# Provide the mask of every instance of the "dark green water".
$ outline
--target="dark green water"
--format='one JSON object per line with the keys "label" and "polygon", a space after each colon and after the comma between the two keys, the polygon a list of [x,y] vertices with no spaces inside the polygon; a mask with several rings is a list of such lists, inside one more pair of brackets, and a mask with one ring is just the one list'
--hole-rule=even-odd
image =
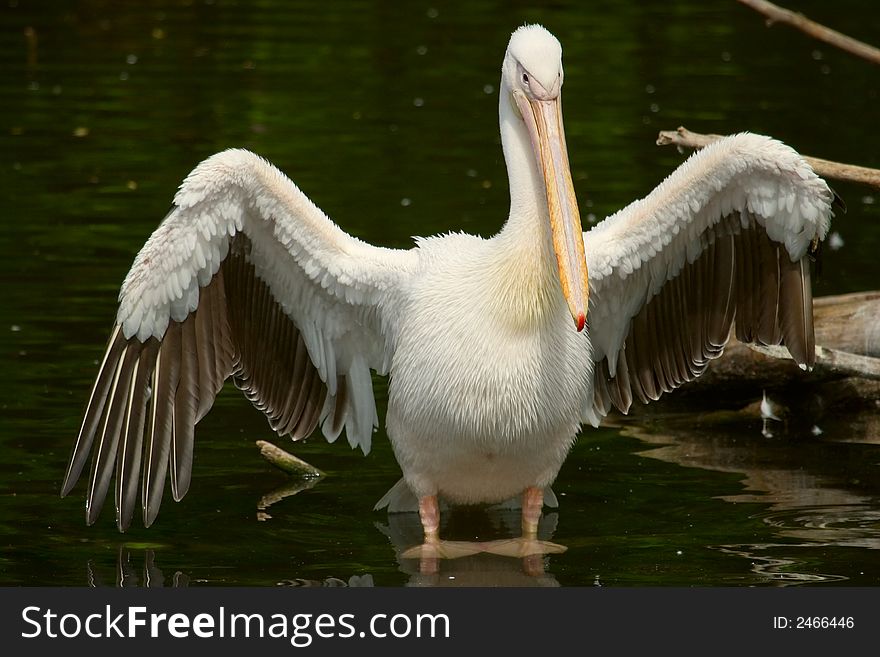
{"label": "dark green water", "polygon": [[[617,429],[585,430],[556,483],[562,506],[544,520],[544,532],[570,550],[545,560],[543,576],[527,575],[520,560],[484,556],[443,563],[438,577],[425,577],[396,551],[418,540],[418,519],[370,512],[373,504],[400,475],[381,428],[370,457],[315,439],[290,448],[331,475],[315,487],[258,512],[261,497],[290,482],[260,458],[253,441],[274,438],[262,417],[233,389],[227,389],[198,429],[193,485],[183,503],[166,502],[155,526],[119,534],[108,511],[91,529],[84,524],[83,485],[65,500],[57,498],[64,467],[115,309],[116,291],[137,250],[165,213],[178,183],[199,160],[222,148],[242,145],[270,158],[346,230],[376,244],[407,246],[411,236],[460,229],[491,235],[507,215],[507,188],[497,129],[497,89],[501,60],[510,31],[525,21],[541,21],[561,39],[566,54],[565,121],[573,171],[586,224],[645,194],[683,159],[677,152],[653,146],[657,131],[684,124],[697,131],[724,133],[747,129],[780,137],[804,153],[879,167],[880,135],[876,128],[880,70],[779,26],[767,31],[760,18],[732,2],[558,2],[543,10],[526,3],[240,2],[36,2],[3,0],[0,9],[0,409],[0,585],[361,583],[368,584],[752,585],[819,582],[872,585],[880,582],[880,431],[845,412],[825,414],[820,437],[800,430],[764,439],[759,421],[711,421],[719,399],[700,402],[684,424],[664,409],[630,419],[624,436]],[[880,194],[837,182],[850,210],[833,224],[845,244],[838,250],[826,249],[817,295],[879,288]],[[810,1],[790,5],[857,37],[880,42],[880,9],[859,0]],[[452,539],[509,537],[519,520],[471,511],[452,514],[444,531]],[[384,417],[385,381],[376,380],[380,417]]]}

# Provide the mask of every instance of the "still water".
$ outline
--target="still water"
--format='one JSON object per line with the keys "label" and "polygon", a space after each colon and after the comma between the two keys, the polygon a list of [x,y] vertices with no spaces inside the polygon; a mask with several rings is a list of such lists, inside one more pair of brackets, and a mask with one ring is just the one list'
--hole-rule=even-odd
{"label": "still water", "polygon": [[[292,481],[260,458],[254,440],[275,439],[263,418],[230,386],[198,427],[193,485],[181,504],[167,498],[156,525],[119,534],[109,511],[92,527],[85,527],[82,483],[66,500],[57,498],[63,471],[115,309],[115,293],[137,250],[165,213],[178,183],[199,160],[225,147],[248,147],[278,164],[344,229],[374,243],[405,248],[411,237],[459,229],[489,235],[500,227],[507,210],[506,179],[497,128],[497,89],[501,59],[510,31],[525,21],[541,21],[563,41],[566,70],[565,121],[575,183],[586,225],[645,194],[684,158],[680,153],[653,146],[657,131],[683,125],[701,132],[757,131],[779,137],[806,154],[880,167],[880,135],[876,127],[880,71],[780,26],[767,30],[760,18],[733,2],[556,2],[550,7],[476,0],[460,3],[156,1],[132,4],[98,0],[58,3],[3,0],[0,9],[0,350],[0,585],[351,584],[688,585],[880,584],[880,422],[848,411],[825,413],[817,436],[801,427],[764,437],[759,419],[719,412],[734,402],[716,397],[644,410],[601,430],[585,430],[556,482],[561,508],[543,519],[542,534],[570,549],[534,563],[484,555],[442,563],[438,574],[426,575],[398,553],[419,540],[418,518],[370,512],[373,504],[400,475],[382,428],[370,457],[315,439],[297,445],[275,440],[329,474],[313,488],[285,497]],[[880,195],[869,189],[835,182],[850,209],[833,224],[843,246],[826,250],[817,295],[880,288]],[[880,8],[857,0],[789,2],[790,6],[857,37],[880,43]],[[465,509],[446,518],[448,538],[490,540],[517,532],[518,517]],[[380,418],[384,416],[385,380],[375,380]]]}

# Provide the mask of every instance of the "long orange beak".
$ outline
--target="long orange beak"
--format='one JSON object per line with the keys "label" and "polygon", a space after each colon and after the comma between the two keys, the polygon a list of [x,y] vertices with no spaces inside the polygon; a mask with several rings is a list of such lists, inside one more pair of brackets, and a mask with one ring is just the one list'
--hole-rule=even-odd
{"label": "long orange beak", "polygon": [[548,100],[529,99],[524,93],[516,91],[513,96],[530,135],[533,149],[544,179],[553,242],[562,290],[578,331],[583,330],[587,315],[589,291],[588,274],[584,250],[583,232],[568,159],[561,110],[561,96]]}

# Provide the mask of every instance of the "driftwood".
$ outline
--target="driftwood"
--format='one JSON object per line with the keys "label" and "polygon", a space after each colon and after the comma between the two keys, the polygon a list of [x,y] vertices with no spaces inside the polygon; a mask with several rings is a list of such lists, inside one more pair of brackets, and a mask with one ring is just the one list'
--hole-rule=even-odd
{"label": "driftwood", "polygon": [[268,512],[268,508],[281,500],[309,489],[316,485],[325,475],[322,471],[303,460],[269,442],[260,439],[256,443],[262,456],[271,464],[291,475],[291,479],[281,487],[263,495],[258,504],[257,513],[257,520],[262,521],[270,520],[272,516]]}
{"label": "driftwood", "polygon": [[764,15],[767,19],[766,23],[769,28],[775,23],[781,23],[789,25],[821,41],[864,59],[872,63],[880,65],[880,49],[857,40],[813,21],[800,14],[778,6],[764,0],[739,0],[740,3],[747,6]]}
{"label": "driftwood", "polygon": [[304,479],[317,479],[325,476],[322,471],[303,460],[295,456],[271,443],[259,439],[256,444],[260,449],[261,455],[269,462],[289,474],[300,477]]}
{"label": "driftwood", "polygon": [[[836,162],[809,156],[803,156],[817,174],[823,177],[838,180],[842,180],[864,184],[880,189],[880,170],[866,167]],[[681,147],[699,149],[723,137],[722,135],[695,133],[684,127],[680,127],[676,130],[666,130],[659,133],[656,143],[661,146],[668,145],[674,145]]]}

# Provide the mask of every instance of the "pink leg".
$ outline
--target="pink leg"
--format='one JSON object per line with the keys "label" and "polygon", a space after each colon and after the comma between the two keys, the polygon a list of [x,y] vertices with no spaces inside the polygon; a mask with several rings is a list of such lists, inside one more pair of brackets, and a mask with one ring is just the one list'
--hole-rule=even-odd
{"label": "pink leg", "polygon": [[525,558],[524,564],[525,570],[528,574],[537,575],[543,572],[542,555],[565,552],[566,547],[546,541],[541,541],[537,539],[539,521],[542,513],[544,495],[543,489],[536,487],[529,487],[523,492],[522,507],[522,536],[516,539],[505,539],[484,544],[484,551],[504,556]]}
{"label": "pink leg", "polygon": [[544,494],[542,489],[535,487],[528,487],[523,494],[522,513],[522,527],[523,537],[533,539],[537,537],[538,525],[542,510]]}
{"label": "pink leg", "polygon": [[424,532],[426,543],[433,543],[439,541],[439,508],[437,495],[423,496],[419,500],[419,513]]}
{"label": "pink leg", "polygon": [[424,543],[404,551],[401,556],[406,559],[417,558],[421,560],[420,569],[423,574],[436,574],[439,568],[437,558],[455,558],[475,554],[482,551],[482,544],[474,543],[444,541],[439,538],[440,515],[437,495],[430,495],[419,498],[419,513],[424,533]]}
{"label": "pink leg", "polygon": [[537,554],[530,554],[522,558],[523,571],[527,575],[533,577],[540,577],[546,574],[546,571],[544,565],[544,556],[541,552]]}

